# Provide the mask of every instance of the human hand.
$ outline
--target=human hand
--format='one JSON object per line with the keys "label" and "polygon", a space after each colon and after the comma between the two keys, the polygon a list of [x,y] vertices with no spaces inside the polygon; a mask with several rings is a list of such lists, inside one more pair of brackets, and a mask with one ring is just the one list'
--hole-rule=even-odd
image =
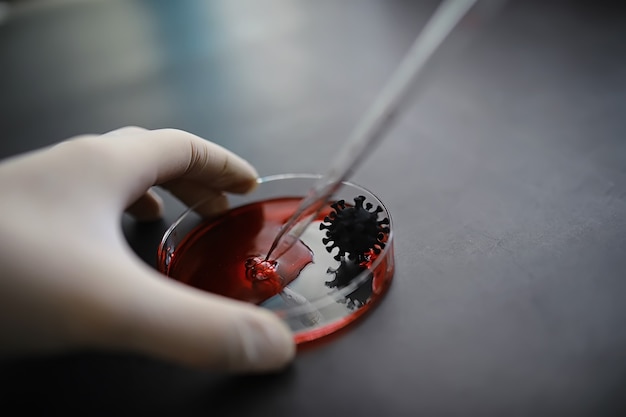
{"label": "human hand", "polygon": [[198,210],[205,214],[225,209],[227,202],[223,192],[247,192],[255,186],[256,172],[246,161],[219,146],[182,131],[167,129],[150,131],[132,126],[99,136],[78,137],[48,148],[0,162],[0,237],[3,243],[0,253],[0,350],[3,354],[51,352],[80,348],[138,352],[190,365],[232,371],[261,371],[282,368],[293,358],[295,350],[291,332],[275,315],[256,306],[200,291],[163,276],[143,263],[129,248],[121,230],[121,217],[125,209],[140,220],[157,219],[162,213],[162,202],[151,186],[159,184],[188,205],[207,195],[214,198]]}

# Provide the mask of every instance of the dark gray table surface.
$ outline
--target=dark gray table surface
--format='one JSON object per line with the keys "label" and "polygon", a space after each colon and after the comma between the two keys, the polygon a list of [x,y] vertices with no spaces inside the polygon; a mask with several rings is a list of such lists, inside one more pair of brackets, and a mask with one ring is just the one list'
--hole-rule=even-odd
{"label": "dark gray table surface", "polygon": [[[510,1],[498,15],[480,27],[467,20],[432,67],[419,97],[384,142],[352,178],[383,198],[395,221],[397,270],[392,288],[378,308],[357,326],[331,342],[300,354],[287,372],[265,376],[231,376],[193,370],[138,356],[90,352],[1,362],[1,405],[20,405],[20,410],[111,415],[241,415],[252,416],[417,415],[598,416],[626,413],[626,12],[609,2]],[[249,159],[262,175],[289,172],[319,172],[378,91],[438,3],[433,1],[290,1],[286,0],[138,1],[50,2],[42,7],[27,1],[0,27],[0,158],[41,147],[80,133],[99,133],[126,125],[182,128],[221,144]],[[135,252],[152,265],[160,235],[183,207],[168,196],[164,221],[138,225],[125,217],[122,226]]]}

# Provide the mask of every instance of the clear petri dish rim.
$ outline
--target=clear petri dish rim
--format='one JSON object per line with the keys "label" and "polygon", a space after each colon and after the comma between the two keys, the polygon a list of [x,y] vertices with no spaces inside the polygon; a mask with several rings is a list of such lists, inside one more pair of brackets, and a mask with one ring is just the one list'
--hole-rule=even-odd
{"label": "clear petri dish rim", "polygon": [[[381,206],[384,214],[389,220],[389,230],[385,247],[381,251],[370,267],[353,278],[349,284],[341,288],[332,289],[324,296],[310,301],[305,305],[299,305],[277,310],[270,310],[275,314],[284,319],[294,318],[326,307],[332,303],[339,301],[367,282],[371,273],[377,269],[384,260],[394,263],[394,259],[387,259],[388,255],[393,258],[393,249],[394,229],[392,216],[387,208],[377,195],[364,187],[349,181],[343,181],[338,191],[345,187],[349,187],[359,192],[367,194],[367,197],[373,199],[372,204]],[[298,180],[310,180],[311,185],[322,176],[318,174],[298,173],[285,173],[258,177],[257,182],[257,188],[249,193],[242,195],[228,195],[246,203],[232,205],[229,209],[263,200],[254,198],[255,190],[265,184],[279,181]],[[188,207],[168,228],[164,233],[157,250],[157,257],[159,264],[163,254],[167,249],[168,241],[181,223],[194,213],[195,209],[207,201],[209,196]],[[284,197],[303,197],[310,190],[306,189],[299,195],[284,194]],[[162,265],[157,265],[160,270]]]}

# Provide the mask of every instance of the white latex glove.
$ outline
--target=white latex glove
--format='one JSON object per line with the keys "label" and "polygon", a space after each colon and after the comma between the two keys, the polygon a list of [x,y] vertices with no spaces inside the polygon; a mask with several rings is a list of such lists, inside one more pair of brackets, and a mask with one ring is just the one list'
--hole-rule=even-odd
{"label": "white latex glove", "polygon": [[81,136],[46,149],[9,159],[0,163],[0,350],[4,354],[48,353],[80,348],[139,352],[193,366],[232,371],[261,371],[282,368],[293,358],[295,350],[291,332],[276,316],[258,307],[200,291],[163,276],[143,263],[128,246],[121,229],[121,216],[125,210],[141,219],[155,219],[161,215],[162,201],[149,187],[159,184],[190,205],[204,195],[215,195],[214,201],[201,209],[206,212],[223,209],[227,203],[222,191],[245,192],[254,187],[257,173],[247,162],[222,147],[182,131],[169,129],[150,131],[130,126],[101,136]]}

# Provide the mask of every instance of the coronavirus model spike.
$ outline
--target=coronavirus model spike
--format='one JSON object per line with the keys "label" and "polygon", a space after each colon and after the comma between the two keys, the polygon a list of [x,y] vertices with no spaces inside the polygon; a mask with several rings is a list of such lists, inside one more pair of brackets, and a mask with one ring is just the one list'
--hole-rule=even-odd
{"label": "coronavirus model spike", "polygon": [[[341,289],[349,285],[355,277],[367,270],[367,267],[361,263],[343,258],[338,268],[328,268],[327,273],[333,275],[333,279],[324,283],[328,288],[336,288]],[[373,273],[368,273],[366,280],[352,291],[346,295],[343,301],[349,309],[353,310],[364,306],[369,300],[372,294]]]}
{"label": "coronavirus model spike", "polygon": [[370,202],[365,203],[365,196],[359,196],[354,199],[354,206],[347,205],[344,200],[337,201],[330,206],[334,209],[319,226],[321,230],[326,230],[326,237],[322,240],[330,254],[336,247],[339,252],[333,257],[340,262],[344,257],[357,262],[367,261],[370,253],[378,255],[385,246],[384,242],[389,230],[389,218],[379,219],[379,213],[384,210],[379,206],[374,209]]}

